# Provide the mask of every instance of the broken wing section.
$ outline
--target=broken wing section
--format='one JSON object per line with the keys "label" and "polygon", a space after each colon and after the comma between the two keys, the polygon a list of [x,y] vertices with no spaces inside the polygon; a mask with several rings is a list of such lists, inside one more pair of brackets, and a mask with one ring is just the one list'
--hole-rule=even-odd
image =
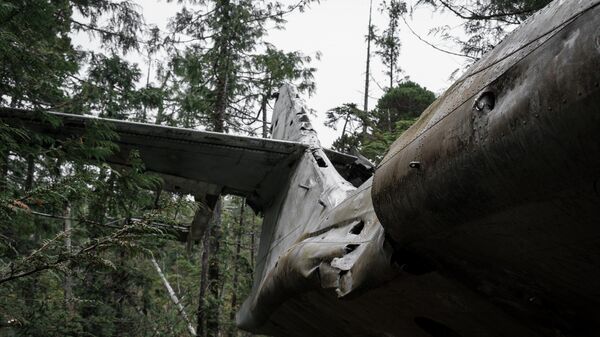
{"label": "broken wing section", "polygon": [[[294,142],[238,136],[210,132],[98,118],[85,116],[4,108],[0,110],[0,119],[10,125],[23,127],[40,133],[58,138],[82,137],[91,123],[104,123],[118,134],[119,138],[115,142],[119,147],[119,151],[109,158],[110,164],[127,165],[130,151],[134,150],[138,151],[148,171],[158,174],[164,181],[163,189],[168,191],[198,195],[209,195],[232,194],[246,197],[253,207],[262,210],[270,203],[280,187],[284,185],[294,164],[307,146]],[[46,121],[44,114],[60,119],[62,125],[55,127]]]}

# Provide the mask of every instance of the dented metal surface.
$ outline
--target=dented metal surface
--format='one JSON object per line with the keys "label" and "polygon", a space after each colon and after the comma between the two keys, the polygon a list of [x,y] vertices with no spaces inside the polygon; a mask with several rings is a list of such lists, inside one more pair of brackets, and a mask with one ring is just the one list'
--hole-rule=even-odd
{"label": "dented metal surface", "polygon": [[341,298],[356,290],[381,282],[393,274],[390,263],[391,249],[384,249],[384,232],[375,215],[370,198],[370,181],[365,182],[358,190],[340,176],[324,153],[317,136],[309,120],[304,102],[297,97],[297,89],[286,84],[280,91],[273,116],[273,137],[297,141],[308,146],[289,180],[288,185],[283,187],[273,206],[265,212],[253,290],[238,314],[237,321],[240,327],[247,330],[265,333],[277,333],[266,328],[269,318],[282,304],[297,295],[315,289],[322,289]]}
{"label": "dented metal surface", "polygon": [[[486,299],[518,321],[528,330],[540,335],[591,336],[600,332],[600,249],[600,200],[595,186],[600,175],[600,2],[595,0],[554,1],[531,19],[473,67],[427,110],[418,122],[394,143],[376,171],[373,186],[373,198],[376,211],[386,231],[406,254],[418,256],[441,275],[469,286],[469,292]],[[456,322],[446,321],[451,327]]]}

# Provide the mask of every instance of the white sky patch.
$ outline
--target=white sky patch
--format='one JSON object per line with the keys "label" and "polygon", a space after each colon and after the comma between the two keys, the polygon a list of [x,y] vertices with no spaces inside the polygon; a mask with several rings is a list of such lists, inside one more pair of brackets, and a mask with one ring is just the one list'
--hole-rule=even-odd
{"label": "white sky patch", "polygon": [[[268,40],[279,48],[286,50],[299,50],[311,56],[319,50],[322,54],[321,61],[314,63],[318,70],[315,76],[318,91],[311,97],[305,97],[309,107],[317,111],[317,117],[313,125],[319,133],[323,145],[328,146],[339,136],[341,130],[335,131],[323,125],[326,111],[344,103],[355,103],[362,108],[363,102],[366,59],[366,44],[365,37],[367,33],[369,6],[369,0],[325,0],[319,4],[315,4],[307,11],[290,15],[284,30],[270,32]],[[403,75],[438,94],[442,92],[452,84],[449,79],[453,71],[463,66],[466,59],[436,50],[419,40],[400,22],[400,39],[402,44],[399,60],[399,67],[404,71]],[[427,34],[431,28],[446,25],[454,28],[462,22],[449,14],[433,13],[427,8],[421,8],[407,20],[415,32],[428,41],[454,51],[458,51],[456,46],[447,46],[448,42]],[[374,52],[376,47],[372,46],[371,73],[374,79],[370,85],[370,97],[369,108],[373,108],[383,93],[378,84],[383,88],[389,85],[379,58]],[[378,10],[378,1],[374,1],[373,22],[380,32],[386,28],[388,18]]]}

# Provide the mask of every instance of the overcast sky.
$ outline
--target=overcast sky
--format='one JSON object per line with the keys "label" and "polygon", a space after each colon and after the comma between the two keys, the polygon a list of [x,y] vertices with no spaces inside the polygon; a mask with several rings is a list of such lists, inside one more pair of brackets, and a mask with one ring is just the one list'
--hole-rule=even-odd
{"label": "overcast sky", "polygon": [[[309,107],[317,111],[317,117],[313,124],[319,133],[323,145],[328,146],[339,136],[340,130],[336,131],[326,128],[323,124],[325,112],[329,109],[345,103],[357,103],[361,108],[363,99],[366,52],[365,36],[367,32],[369,7],[369,0],[321,0],[320,4],[313,4],[304,12],[295,12],[286,16],[287,22],[284,30],[270,30],[267,40],[277,47],[286,51],[300,51],[307,55],[314,56],[317,51],[322,54],[320,61],[315,60],[313,64],[318,70],[315,76],[317,91],[312,97],[305,97]],[[401,46],[399,65],[403,71],[403,75],[439,94],[451,85],[449,78],[454,70],[464,67],[465,59],[435,50],[418,39],[401,22],[400,31]],[[428,34],[430,29],[444,25],[455,28],[455,32],[460,32],[460,20],[449,14],[433,13],[430,8],[423,7],[407,18],[410,25],[420,36],[433,43],[448,49],[458,51],[458,47]],[[180,6],[177,2],[167,2],[163,0],[135,0],[141,7],[147,24],[155,24],[163,30],[170,17],[174,16]],[[370,108],[374,107],[382,93],[379,85],[383,87],[388,83],[379,59],[373,52],[371,71],[374,78],[370,87]],[[381,32],[387,24],[387,17],[377,9],[381,0],[373,0],[373,23]],[[89,50],[90,39],[85,36],[76,36],[75,42]],[[129,56],[134,62],[144,62],[141,57]],[[141,69],[145,70],[147,66],[141,65]],[[290,3],[296,0],[284,0]]]}
{"label": "overcast sky", "polygon": [[[280,48],[288,50],[300,50],[307,54],[314,54],[317,50],[322,53],[321,60],[315,63],[318,70],[315,77],[318,92],[312,97],[306,97],[309,106],[317,111],[319,120],[313,123],[320,135],[323,145],[329,146],[342,130],[334,131],[323,126],[323,118],[326,110],[352,101],[362,108],[365,76],[366,46],[365,37],[368,25],[369,0],[325,0],[318,4],[312,5],[310,9],[303,13],[289,15],[285,30],[271,32],[269,40]],[[442,92],[452,84],[449,78],[454,70],[461,68],[465,63],[465,59],[435,50],[418,39],[402,23],[400,27],[400,39],[402,44],[399,61],[399,65],[405,76],[438,94]],[[429,8],[421,8],[407,19],[412,29],[427,40],[454,50],[458,48],[427,34],[431,28],[444,25],[452,27],[459,25],[460,21],[448,14],[433,13]],[[374,55],[372,65],[372,73],[375,80],[370,85],[370,108],[374,107],[383,92],[378,85],[385,86],[388,82],[379,58]],[[387,23],[387,17],[378,10],[378,0],[374,0],[373,23],[382,31]]]}

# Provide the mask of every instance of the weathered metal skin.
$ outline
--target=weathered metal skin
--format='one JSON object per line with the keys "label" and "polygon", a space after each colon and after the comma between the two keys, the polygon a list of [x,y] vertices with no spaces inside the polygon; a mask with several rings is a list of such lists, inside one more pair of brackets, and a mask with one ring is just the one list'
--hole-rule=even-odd
{"label": "weathered metal skin", "polygon": [[426,111],[418,122],[394,143],[375,173],[372,195],[376,212],[385,230],[393,240],[399,256],[406,254],[433,272],[466,285],[472,293],[500,308],[523,325],[524,330],[547,336],[596,336],[600,331],[600,141],[600,0],[572,0],[554,2],[532,18],[478,63]]}
{"label": "weathered metal skin", "polygon": [[274,109],[273,120],[273,137],[302,143],[309,147],[298,162],[286,186],[282,186],[280,194],[275,201],[265,212],[253,289],[237,315],[238,327],[254,332],[283,335],[291,333],[289,327],[282,329],[272,326],[278,322],[269,318],[283,304],[298,295],[313,290],[320,290],[338,297],[343,297],[357,290],[376,285],[391,277],[395,272],[391,265],[392,247],[384,244],[384,232],[374,213],[370,195],[371,181],[366,182],[358,189],[340,176],[323,151],[316,133],[310,123],[304,103],[298,96],[297,89],[286,84],[279,92],[279,97]]}

